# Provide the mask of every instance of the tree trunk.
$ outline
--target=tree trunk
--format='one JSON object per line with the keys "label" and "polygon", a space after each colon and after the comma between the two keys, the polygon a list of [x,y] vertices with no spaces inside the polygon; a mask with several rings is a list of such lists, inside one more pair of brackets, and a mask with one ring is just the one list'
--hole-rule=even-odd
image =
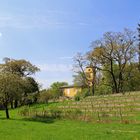
{"label": "tree trunk", "polygon": [[9,118],[9,113],[8,109],[7,104],[5,104],[5,108],[6,118],[9,119],[10,117]]}
{"label": "tree trunk", "polygon": [[120,92],[123,92],[123,81],[122,72],[120,72],[119,76],[119,80],[118,89]]}
{"label": "tree trunk", "polygon": [[113,66],[113,60],[111,60],[111,72],[110,72],[112,76],[115,90],[116,93],[120,93],[119,92],[116,80],[114,73]]}
{"label": "tree trunk", "polygon": [[112,74],[113,81],[114,83],[114,88],[116,89],[114,89],[116,93],[119,93],[119,89],[118,89],[116,80],[114,74]]}
{"label": "tree trunk", "polygon": [[11,109],[15,108],[13,106],[13,101],[11,101],[10,105],[11,103]]}
{"label": "tree trunk", "polygon": [[94,97],[95,93],[95,87],[93,82],[92,89],[92,94]]}
{"label": "tree trunk", "polygon": [[14,104],[14,108],[17,108],[18,106],[18,100],[15,100]]}

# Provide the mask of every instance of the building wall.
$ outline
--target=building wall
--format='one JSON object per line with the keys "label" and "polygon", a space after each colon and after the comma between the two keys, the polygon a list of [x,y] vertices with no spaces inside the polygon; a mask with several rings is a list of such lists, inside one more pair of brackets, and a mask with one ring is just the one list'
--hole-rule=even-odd
{"label": "building wall", "polygon": [[76,92],[80,92],[82,90],[81,87],[71,87],[69,88],[64,88],[63,91],[64,95],[68,97],[73,97],[78,93]]}

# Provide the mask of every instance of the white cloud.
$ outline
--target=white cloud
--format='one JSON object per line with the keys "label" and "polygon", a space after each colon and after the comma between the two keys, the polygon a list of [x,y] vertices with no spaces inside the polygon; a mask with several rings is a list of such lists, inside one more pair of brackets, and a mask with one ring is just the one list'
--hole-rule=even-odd
{"label": "white cloud", "polygon": [[0,37],[2,37],[2,33],[0,31]]}
{"label": "white cloud", "polygon": [[42,70],[40,71],[53,72],[68,72],[72,71],[72,65],[68,64],[38,64],[37,66]]}
{"label": "white cloud", "polygon": [[11,15],[0,15],[0,27],[5,27],[5,28],[9,27],[22,29],[39,28],[63,28],[73,26],[79,27],[80,26],[84,26],[91,25],[84,20],[80,20],[80,21],[77,19],[73,20],[75,21],[71,20],[63,20],[63,18],[56,18],[59,17],[70,17],[70,13],[68,13],[61,11],[47,11],[49,12],[45,15],[38,14],[34,15],[24,15],[20,14],[16,15],[9,14]]}
{"label": "white cloud", "polygon": [[8,15],[2,16],[0,14],[0,26],[1,28],[8,27],[23,29],[34,28],[49,28],[54,27],[52,28],[59,27],[63,27],[65,23],[64,22],[53,19],[46,15],[12,15],[8,16],[10,15],[6,16]]}
{"label": "white cloud", "polygon": [[63,56],[65,57],[60,57],[58,58],[64,60],[67,59],[73,59],[73,57],[69,56]]}

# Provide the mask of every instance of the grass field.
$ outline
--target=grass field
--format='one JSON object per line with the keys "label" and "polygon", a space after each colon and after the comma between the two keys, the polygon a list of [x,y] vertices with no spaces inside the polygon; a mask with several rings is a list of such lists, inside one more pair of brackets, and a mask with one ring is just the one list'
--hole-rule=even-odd
{"label": "grass field", "polygon": [[[11,118],[10,120],[5,119],[5,113],[4,111],[0,111],[0,140],[140,140],[140,125],[139,123],[135,124],[135,123],[130,124],[114,123],[103,123],[88,122],[69,120],[48,118],[44,119],[39,119],[20,116],[19,113],[20,108],[15,110],[10,110],[10,114]],[[43,108],[60,107],[63,105],[68,106],[66,105],[71,105],[71,109],[75,102],[67,102],[65,103],[57,103],[46,105],[41,105],[35,106],[40,110]],[[127,101],[127,103],[125,102],[122,104],[129,104],[129,99],[133,104],[135,108],[134,101],[134,99],[137,104],[138,106],[138,100],[135,100],[140,96],[136,94],[135,99],[134,96],[126,96],[122,99],[122,96],[120,97],[121,99]],[[101,102],[102,98],[103,98],[104,101],[106,97],[104,98],[102,97],[94,97],[98,99],[95,101]],[[79,102],[78,105],[88,101],[90,99],[88,98],[83,101]],[[108,97],[110,102],[115,99],[113,98],[115,97]],[[117,96],[115,100],[115,101],[119,101],[119,96]],[[136,119],[139,116],[135,116]]]}
{"label": "grass field", "polygon": [[19,119],[14,119],[8,120],[4,119],[0,119],[0,139],[3,140],[113,140],[136,140],[140,139],[140,125],[124,124],[94,124],[90,123],[73,121],[67,120],[47,120],[43,122],[31,120],[25,120],[21,118]]}

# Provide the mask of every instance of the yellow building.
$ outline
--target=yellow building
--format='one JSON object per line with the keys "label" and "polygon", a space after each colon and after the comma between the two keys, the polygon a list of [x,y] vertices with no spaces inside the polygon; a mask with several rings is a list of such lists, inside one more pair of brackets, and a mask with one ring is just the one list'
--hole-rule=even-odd
{"label": "yellow building", "polygon": [[[63,92],[64,96],[69,97],[73,97],[79,92],[81,92],[84,87],[80,85],[78,86],[73,85],[71,86],[64,86],[60,88],[64,91]],[[90,67],[86,67],[85,72],[87,80],[86,83],[87,81],[87,85],[92,86],[93,85],[94,75],[94,71],[95,73],[94,68]]]}
{"label": "yellow building", "polygon": [[79,92],[81,92],[83,87],[81,86],[77,86],[71,85],[73,86],[64,86],[60,88],[64,91],[63,92],[64,96],[69,97],[73,97]]}

